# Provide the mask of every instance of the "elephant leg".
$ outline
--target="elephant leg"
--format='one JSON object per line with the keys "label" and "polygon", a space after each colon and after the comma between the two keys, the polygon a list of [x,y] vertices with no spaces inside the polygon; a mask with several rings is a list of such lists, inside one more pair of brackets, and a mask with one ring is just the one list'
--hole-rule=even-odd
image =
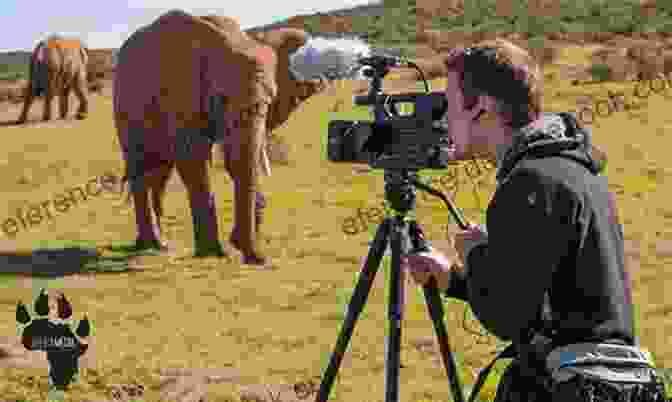
{"label": "elephant leg", "polygon": [[49,84],[45,94],[44,100],[44,104],[43,121],[47,121],[51,120],[52,105],[52,101],[57,89],[56,80],[52,80]]}
{"label": "elephant leg", "polygon": [[[266,199],[263,193],[257,191],[255,195],[254,213],[255,219],[255,232],[260,233],[261,226],[263,221],[263,210],[266,206]],[[242,244],[240,240],[240,236],[239,232],[238,225],[234,224],[234,227],[230,236],[229,240],[232,245],[241,251],[243,249]]]}
{"label": "elephant leg", "polygon": [[194,229],[195,253],[195,257],[202,257],[213,256],[222,257],[226,256],[219,240],[218,222],[215,201],[211,188],[208,173],[208,163],[207,159],[195,158],[186,158],[182,157],[177,160],[176,164],[178,172],[188,192],[192,216],[192,220]]}
{"label": "elephant leg", "polygon": [[27,121],[28,113],[35,99],[32,81],[30,81],[26,87],[24,95],[24,101],[22,111],[18,120],[17,119],[17,124],[23,124]]}
{"label": "elephant leg", "polygon": [[60,97],[60,115],[61,119],[66,119],[67,117],[69,105],[69,95],[71,90],[71,86],[65,86],[62,91]]}
{"label": "elephant leg", "polygon": [[77,119],[81,120],[86,118],[88,114],[88,104],[87,87],[86,74],[80,73],[74,84],[74,90],[75,94],[78,99],[79,103],[79,107],[76,116]]}
{"label": "elephant leg", "polygon": [[265,201],[259,187],[259,160],[261,154],[262,138],[265,133],[265,124],[268,105],[264,104],[259,104],[251,111],[246,112],[242,118],[233,149],[226,155],[227,163],[227,168],[234,182],[235,196],[235,223],[230,239],[231,243],[244,254],[244,263],[254,265],[262,265],[267,263],[267,259],[260,247],[262,212],[265,205]]}
{"label": "elephant leg", "polygon": [[129,178],[129,186],[133,197],[137,231],[138,235],[136,239],[135,247],[137,251],[151,249],[165,250],[166,246],[160,241],[160,233],[156,224],[153,223],[151,213],[149,206],[149,189],[153,179],[151,175],[147,174],[149,166],[146,166],[145,160],[144,137],[147,134],[143,128],[127,129],[127,135],[129,146],[127,157],[127,174]]}
{"label": "elephant leg", "polygon": [[162,204],[165,193],[167,183],[174,167],[174,163],[160,165],[155,174],[152,174],[148,184],[152,199],[152,208],[153,208],[157,226],[159,230],[159,233],[162,233],[161,222],[161,218],[163,215],[163,204]]}
{"label": "elephant leg", "polygon": [[161,242],[158,227],[152,220],[151,212],[149,206],[149,192],[148,186],[144,183],[131,182],[131,189],[133,196],[136,219],[136,225],[138,229],[138,236],[135,245],[136,250],[156,249],[164,250],[167,246]]}

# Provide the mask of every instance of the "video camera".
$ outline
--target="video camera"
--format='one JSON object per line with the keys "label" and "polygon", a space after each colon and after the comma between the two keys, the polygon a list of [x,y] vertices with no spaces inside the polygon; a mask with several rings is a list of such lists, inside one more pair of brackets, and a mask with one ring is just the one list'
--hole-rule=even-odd
{"label": "video camera", "polygon": [[[361,106],[373,106],[374,121],[357,121],[335,120],[329,122],[327,152],[329,161],[335,162],[368,163],[372,168],[396,170],[445,169],[451,164],[449,158],[451,145],[447,130],[442,119],[447,109],[447,101],[443,92],[430,92],[428,84],[421,69],[415,63],[396,57],[381,55],[375,55],[358,59],[358,63],[364,67],[363,74],[371,78],[367,95],[353,97],[354,104]],[[382,90],[382,80],[392,67],[411,67],[417,69],[425,85],[425,92],[406,93],[393,95],[385,94]],[[413,106],[413,112],[408,114],[400,114],[398,106],[406,102]]]}

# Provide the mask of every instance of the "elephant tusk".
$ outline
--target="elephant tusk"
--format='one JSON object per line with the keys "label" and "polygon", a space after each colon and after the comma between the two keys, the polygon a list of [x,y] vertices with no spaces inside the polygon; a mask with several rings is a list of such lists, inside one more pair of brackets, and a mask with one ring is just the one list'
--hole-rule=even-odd
{"label": "elephant tusk", "polygon": [[267,148],[266,143],[262,148],[262,169],[263,173],[267,176],[271,176],[271,169],[269,160],[267,152]]}

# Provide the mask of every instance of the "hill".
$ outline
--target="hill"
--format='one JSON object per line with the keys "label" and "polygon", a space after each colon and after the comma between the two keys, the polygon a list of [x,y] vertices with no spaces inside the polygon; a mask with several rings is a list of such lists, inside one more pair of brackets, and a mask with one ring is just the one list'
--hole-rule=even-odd
{"label": "hill", "polygon": [[[503,37],[529,49],[543,63],[554,60],[560,47],[569,44],[605,46],[609,49],[597,57],[595,63],[607,65],[613,79],[626,79],[647,70],[663,72],[672,70],[672,55],[663,53],[672,46],[672,2],[656,0],[581,0],[530,0],[526,1],[488,0],[449,0],[382,0],[363,5],[320,13],[294,16],[279,22],[247,29],[248,34],[283,27],[296,27],[318,36],[355,36],[363,39],[376,48],[384,48],[389,53],[415,58],[430,58],[457,45],[465,45],[488,38]],[[16,82],[7,86],[10,95],[0,94],[0,98],[14,99],[20,94],[12,88],[18,85],[16,81],[26,77],[30,52],[0,53],[0,80]],[[96,85],[102,85],[96,81],[112,79],[115,49],[91,49],[90,79]]]}
{"label": "hill", "polygon": [[498,1],[494,0],[454,0],[450,1],[428,0],[386,0],[381,2],[347,10],[309,15],[300,15],[272,25],[273,27],[286,26],[302,28],[314,34],[347,32],[365,39],[374,45],[385,47],[401,46],[405,48],[409,56],[418,56],[417,52],[427,46],[438,52],[458,44],[500,35],[515,40],[532,38],[538,42],[543,38],[556,41],[595,43],[611,39],[624,39],[628,38],[658,41],[672,37],[672,2],[667,1],[613,0],[606,2],[598,0],[575,1],[561,0]]}

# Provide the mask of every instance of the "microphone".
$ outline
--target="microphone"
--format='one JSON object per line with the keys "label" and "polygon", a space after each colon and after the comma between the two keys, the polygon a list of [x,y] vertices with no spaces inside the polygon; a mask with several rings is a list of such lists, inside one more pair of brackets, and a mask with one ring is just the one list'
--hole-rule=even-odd
{"label": "microphone", "polygon": [[375,68],[388,67],[394,67],[398,68],[403,67],[410,67],[413,65],[410,61],[403,58],[394,56],[386,55],[373,55],[375,56],[364,57],[359,59],[359,63],[363,65],[367,65]]}

